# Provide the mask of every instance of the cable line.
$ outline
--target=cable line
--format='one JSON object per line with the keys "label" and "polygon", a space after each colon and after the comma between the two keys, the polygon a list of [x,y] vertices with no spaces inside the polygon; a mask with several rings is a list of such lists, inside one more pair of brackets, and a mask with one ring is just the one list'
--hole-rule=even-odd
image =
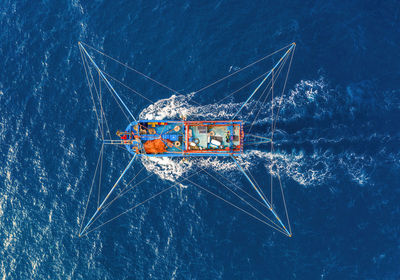
{"label": "cable line", "polygon": [[196,91],[194,91],[194,93],[198,93],[214,85],[219,83],[228,78],[239,73],[248,68],[262,61],[275,54],[292,45],[293,44],[290,44],[286,46],[260,59],[232,73],[227,75],[208,85]]}
{"label": "cable line", "polygon": [[181,94],[179,92],[167,86],[156,80],[141,72],[136,69],[133,68],[126,64],[121,62],[114,58],[104,53],[85,43],[81,42],[79,43],[83,45],[84,45],[95,51],[112,60],[125,67],[146,78],[163,87],[177,94]]}

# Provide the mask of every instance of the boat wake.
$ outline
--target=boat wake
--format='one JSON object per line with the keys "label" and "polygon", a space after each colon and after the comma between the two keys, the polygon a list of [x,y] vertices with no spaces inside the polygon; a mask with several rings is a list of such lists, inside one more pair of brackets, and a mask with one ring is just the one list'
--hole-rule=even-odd
{"label": "boat wake", "polygon": [[[273,175],[279,174],[283,179],[290,179],[306,187],[327,184],[336,178],[337,174],[342,174],[351,181],[361,185],[368,183],[377,161],[369,154],[368,150],[360,151],[355,148],[357,143],[365,142],[366,148],[370,145],[375,145],[376,139],[385,138],[374,132],[369,135],[358,134],[354,132],[352,119],[361,109],[354,105],[354,97],[349,89],[344,93],[339,90],[331,88],[322,76],[319,80],[302,80],[284,95],[277,123],[278,128],[274,142],[276,152],[272,152],[266,148],[247,148],[241,160],[242,165],[249,168],[261,164]],[[176,119],[182,116],[195,120],[200,119],[231,119],[239,107],[240,103],[214,104],[200,106],[192,105],[191,100],[195,94],[186,96],[180,95],[174,95],[169,98],[160,100],[144,109],[140,115],[140,119]],[[199,166],[203,168],[209,168],[226,174],[238,170],[234,162],[213,158],[207,158],[191,159],[183,161],[169,158],[155,158],[143,157],[142,162],[148,171],[155,172],[160,178],[173,181]],[[269,125],[271,123],[270,104],[265,104],[263,110],[263,116],[256,121],[255,126]],[[388,151],[380,156],[386,157],[399,158]],[[254,101],[249,106],[263,106]],[[273,100],[277,105],[280,101],[278,97]]]}

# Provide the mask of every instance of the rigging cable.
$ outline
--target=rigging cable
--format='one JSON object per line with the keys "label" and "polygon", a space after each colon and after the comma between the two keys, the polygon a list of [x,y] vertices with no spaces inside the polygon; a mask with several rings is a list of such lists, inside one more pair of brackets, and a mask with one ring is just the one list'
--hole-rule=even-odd
{"label": "rigging cable", "polygon": [[[262,216],[267,219],[273,224],[277,227],[279,227],[278,225],[265,215],[259,210],[252,205],[246,200],[241,196],[234,191],[228,187],[222,182],[203,169],[201,168],[199,169],[201,169],[206,173],[212,178],[222,185],[227,189],[241,200],[248,205],[254,210]],[[233,202],[232,203],[233,205]]]}
{"label": "rigging cable", "polygon": [[223,77],[212,83],[194,92],[194,93],[198,93],[216,84],[217,84],[230,77],[237,74],[237,73],[241,72],[246,69],[258,63],[275,54],[292,45],[293,44],[290,44],[266,56],[236,71]]}
{"label": "rigging cable", "polygon": [[141,72],[136,69],[133,68],[126,64],[121,62],[114,58],[104,53],[85,43],[81,42],[81,44],[82,44],[103,55],[112,60],[125,67],[146,78],[163,87],[177,94],[181,94],[179,92],[152,78]]}
{"label": "rigging cable", "polygon": [[[182,182],[183,181],[197,174],[199,172],[197,172],[179,182],[177,182],[159,192],[143,201],[126,210],[123,212],[112,218],[90,230],[86,231],[87,232],[80,237],[85,236],[88,234],[101,227],[116,219],[125,214],[131,211],[149,201],[160,195],[165,192],[174,187],[182,183]],[[92,222],[91,226],[93,224]]]}
{"label": "rigging cable", "polygon": [[82,221],[79,232],[81,232],[81,231],[83,224],[84,219],[85,219],[88,206],[91,195],[93,188],[95,178],[97,173],[100,157],[103,152],[103,149],[104,145],[102,145],[102,147],[100,151],[94,175],[89,193],[88,199],[85,208],[84,213],[82,219]]}
{"label": "rigging cable", "polygon": [[102,135],[103,135],[103,131],[101,131],[101,125],[100,125],[97,111],[97,107],[95,103],[92,91],[92,86],[91,84],[88,76],[84,57],[83,58],[82,50],[79,51],[81,51],[81,55],[85,71],[85,73],[89,87],[89,92],[90,90],[91,97],[93,104],[94,109],[96,116],[96,117],[98,124],[100,130]]}
{"label": "rigging cable", "polygon": [[237,209],[243,212],[253,218],[276,230],[286,235],[288,235],[288,234],[279,228],[277,228],[263,220],[257,217],[245,210],[239,207],[225,199],[209,190],[203,187],[189,179],[185,179],[189,182],[195,186],[203,190],[216,197]]}

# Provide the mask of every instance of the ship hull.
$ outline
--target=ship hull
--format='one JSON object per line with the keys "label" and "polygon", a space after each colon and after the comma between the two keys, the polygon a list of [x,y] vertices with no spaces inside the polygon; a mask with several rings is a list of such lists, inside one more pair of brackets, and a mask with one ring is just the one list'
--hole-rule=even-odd
{"label": "ship hull", "polygon": [[243,151],[243,141],[244,137],[242,121],[238,120],[220,121],[172,121],[165,120],[161,121],[155,120],[142,120],[137,122],[133,122],[128,125],[124,132],[118,134],[128,151],[139,156],[166,157],[185,157],[198,156],[202,157],[211,156],[235,156],[240,155]]}

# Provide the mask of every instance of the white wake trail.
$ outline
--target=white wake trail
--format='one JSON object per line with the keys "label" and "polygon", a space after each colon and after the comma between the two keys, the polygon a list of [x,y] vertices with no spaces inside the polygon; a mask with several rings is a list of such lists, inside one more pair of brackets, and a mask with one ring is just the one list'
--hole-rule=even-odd
{"label": "white wake trail", "polygon": [[[298,132],[302,133],[303,129],[308,132],[304,139],[314,145],[314,150],[306,152],[302,150],[277,150],[273,153],[267,150],[245,149],[244,153],[240,160],[241,165],[250,169],[262,163],[267,172],[275,176],[279,173],[280,177],[290,179],[306,187],[324,184],[336,179],[338,168],[354,182],[361,185],[368,183],[370,170],[375,166],[375,161],[368,156],[347,150],[335,153],[326,148],[319,146],[319,127],[304,127],[304,119],[320,120],[324,118],[332,118],[341,108],[343,101],[342,93],[330,88],[323,78],[313,81],[303,80],[298,83],[281,98],[277,96],[272,100],[274,107],[281,106],[277,127],[295,122],[303,125]],[[168,119],[180,119],[181,115],[193,120],[216,119],[230,119],[241,105],[240,103],[212,104],[201,106],[195,106],[190,103],[193,94],[187,96],[181,95],[173,95],[169,98],[160,100],[144,109],[140,114],[141,119],[159,120]],[[189,159],[183,163],[180,159],[162,158],[143,158],[142,162],[148,171],[156,173],[162,179],[173,181],[193,170],[198,166],[202,168],[209,168],[224,173],[238,170],[233,162],[214,157]],[[262,115],[255,125],[265,125],[270,126],[271,120],[271,101],[262,107]],[[293,144],[291,133],[281,130],[279,135],[281,143]],[[337,135],[339,140],[350,139],[348,135]],[[250,106],[261,106],[261,104],[254,101]],[[316,141],[311,137],[317,137]]]}

